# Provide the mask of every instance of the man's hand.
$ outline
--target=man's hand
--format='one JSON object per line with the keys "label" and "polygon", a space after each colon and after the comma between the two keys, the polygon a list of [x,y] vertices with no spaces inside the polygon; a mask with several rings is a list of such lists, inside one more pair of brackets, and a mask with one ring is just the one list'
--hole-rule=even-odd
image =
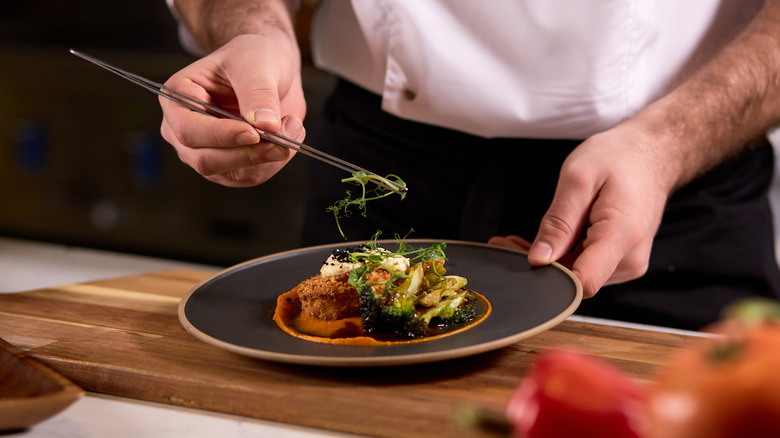
{"label": "man's hand", "polygon": [[[306,134],[302,123],[306,110],[301,82],[299,49],[291,28],[289,10],[282,4],[270,3],[268,8],[249,8],[229,14],[223,9],[214,9],[211,1],[199,2],[177,2],[178,8],[202,43],[217,46],[216,50],[173,75],[165,85],[181,93],[223,108],[245,119],[248,123],[205,116],[161,97],[160,104],[163,110],[162,135],[176,150],[181,160],[209,180],[226,186],[239,187],[253,186],[265,182],[283,167],[294,155],[289,149],[260,140],[260,132],[276,132],[301,142]],[[223,30],[235,29],[238,35],[222,34]],[[231,22],[220,27],[220,20]]]}
{"label": "man's hand", "polygon": [[582,282],[584,297],[591,297],[605,284],[627,281],[641,276],[647,269],[652,242],[661,220],[664,207],[671,188],[670,177],[663,166],[659,166],[656,151],[651,148],[645,149],[635,146],[637,137],[627,124],[592,137],[576,148],[564,162],[551,206],[542,220],[534,245],[529,245],[518,237],[492,238],[489,243],[529,250],[528,258],[531,265],[540,266],[556,261],[568,266]]}
{"label": "man's hand", "polygon": [[[735,155],[780,122],[780,54],[776,49],[780,42],[780,0],[769,0],[751,22],[735,39],[670,93],[647,107],[631,119],[605,132],[592,136],[575,149],[564,162],[552,204],[541,222],[537,236],[528,250],[529,263],[539,266],[558,261],[570,267],[582,282],[585,297],[591,297],[605,284],[624,282],[641,276],[647,269],[653,238],[659,226],[666,200],[672,192],[722,161]],[[490,243],[524,249],[527,245],[518,237],[493,237]]]}

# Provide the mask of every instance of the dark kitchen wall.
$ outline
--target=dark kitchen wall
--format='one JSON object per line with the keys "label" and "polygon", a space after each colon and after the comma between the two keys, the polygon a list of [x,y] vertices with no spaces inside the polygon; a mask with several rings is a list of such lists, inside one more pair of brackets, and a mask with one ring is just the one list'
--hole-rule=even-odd
{"label": "dark kitchen wall", "polygon": [[[183,164],[158,132],[162,115],[155,95],[68,53],[71,47],[160,82],[195,59],[179,47],[176,25],[163,0],[135,0],[131,2],[27,0],[0,4],[0,203],[0,235],[226,265],[299,246],[303,195],[309,158],[299,156],[266,185],[245,189],[226,188],[205,180]],[[307,127],[313,123],[321,101],[331,85],[331,78],[307,66],[303,77],[310,108]]]}

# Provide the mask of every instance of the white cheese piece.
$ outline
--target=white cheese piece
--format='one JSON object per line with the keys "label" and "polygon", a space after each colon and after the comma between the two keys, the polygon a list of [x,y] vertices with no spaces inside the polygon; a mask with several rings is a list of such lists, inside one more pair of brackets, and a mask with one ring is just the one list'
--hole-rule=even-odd
{"label": "white cheese piece", "polygon": [[402,272],[407,272],[410,267],[410,262],[409,258],[398,255],[386,258],[382,261],[382,265],[385,269],[389,271]]}
{"label": "white cheese piece", "polygon": [[326,261],[321,268],[320,271],[321,276],[325,277],[338,276],[347,273],[360,266],[360,263],[355,263],[343,262],[338,260],[332,254]]}
{"label": "white cheese piece", "polygon": [[[320,269],[320,273],[322,277],[338,276],[347,273],[360,266],[360,263],[353,263],[345,261],[341,261],[335,254],[331,254]],[[402,272],[407,272],[410,267],[410,262],[409,258],[399,255],[395,255],[383,259],[381,263],[384,268],[389,271]],[[377,254],[389,253],[389,251],[379,248],[371,252]]]}

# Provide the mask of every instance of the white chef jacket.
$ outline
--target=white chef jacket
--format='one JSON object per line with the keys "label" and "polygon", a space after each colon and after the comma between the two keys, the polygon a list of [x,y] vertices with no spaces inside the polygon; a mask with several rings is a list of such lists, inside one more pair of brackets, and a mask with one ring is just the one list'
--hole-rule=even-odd
{"label": "white chef jacket", "polygon": [[[513,137],[582,139],[616,125],[664,94],[743,28],[765,0],[320,0],[313,24],[311,46],[316,65],[382,96],[382,109],[400,117],[488,137]],[[200,51],[184,27],[179,28],[183,45],[195,54]],[[166,0],[176,17],[171,0]]]}
{"label": "white chef jacket", "polygon": [[312,34],[312,50],[316,65],[382,96],[382,109],[403,118],[459,130],[486,137],[513,137],[581,139],[616,125],[670,90],[676,82],[734,36],[755,14],[764,0],[325,0],[319,5]]}

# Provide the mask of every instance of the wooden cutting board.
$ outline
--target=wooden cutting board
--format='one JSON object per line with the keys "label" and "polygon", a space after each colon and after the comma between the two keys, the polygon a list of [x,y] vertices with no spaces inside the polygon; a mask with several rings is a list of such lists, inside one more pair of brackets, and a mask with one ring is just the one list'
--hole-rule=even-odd
{"label": "wooden cutting board", "polygon": [[344,432],[383,437],[477,436],[481,434],[456,429],[454,416],[465,405],[501,411],[523,375],[540,352],[553,346],[574,345],[611,363],[640,380],[647,380],[668,355],[688,340],[688,336],[568,321],[553,329],[503,349],[473,357],[437,363],[388,368],[326,368],[280,364],[235,355],[199,341],[184,330],[176,317],[179,300],[192,288],[212,274],[177,270],[69,285],[15,294],[0,294],[0,337],[45,363],[86,390],[96,392]]}

